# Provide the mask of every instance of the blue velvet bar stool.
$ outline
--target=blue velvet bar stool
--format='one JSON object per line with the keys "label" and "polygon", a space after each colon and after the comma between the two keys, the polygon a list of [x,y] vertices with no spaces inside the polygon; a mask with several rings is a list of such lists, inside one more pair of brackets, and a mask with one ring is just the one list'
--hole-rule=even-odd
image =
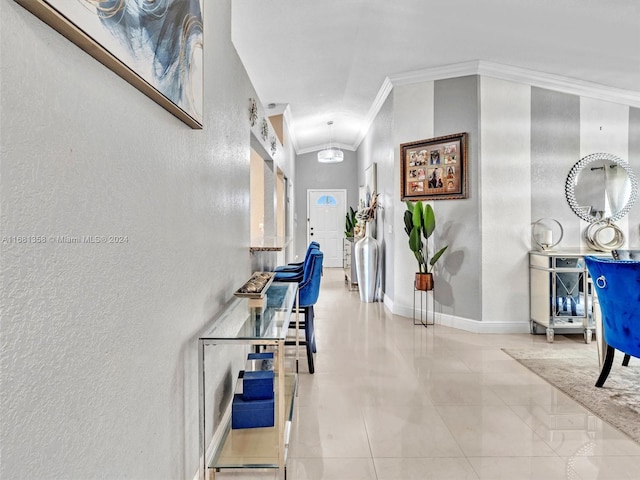
{"label": "blue velvet bar stool", "polygon": [[[299,322],[298,326],[305,331],[305,340],[297,343],[305,346],[310,373],[314,373],[314,367],[313,354],[317,351],[316,346],[314,328],[314,313],[313,306],[316,302],[319,294],[320,282],[322,276],[323,252],[317,249],[313,249],[309,255],[308,261],[306,262],[304,272],[301,278],[293,276],[283,278],[278,281],[291,282],[297,282],[299,287],[299,313],[304,314],[304,320]],[[294,345],[296,341],[288,340],[285,345]],[[290,328],[296,328],[294,323]]]}
{"label": "blue velvet bar stool", "polygon": [[[304,323],[305,339],[302,343],[306,348],[309,372],[311,375],[315,371],[313,354],[316,352],[316,346],[314,324],[314,306],[318,299],[322,277],[323,257],[323,253],[318,250],[314,250],[310,256],[310,266],[308,274],[299,285],[299,311],[305,315]],[[293,341],[288,344],[293,344]]]}
{"label": "blue velvet bar stool", "polygon": [[311,252],[315,249],[319,250],[320,246],[318,242],[312,241],[308,246],[306,251],[305,256],[302,262],[295,262],[285,265],[275,267],[275,272],[302,272],[304,264],[307,260]]}
{"label": "blue velvet bar stool", "polygon": [[602,315],[602,331],[607,348],[600,375],[595,385],[599,388],[603,386],[610,372],[613,362],[615,350],[620,350],[625,356],[622,365],[627,366],[630,356],[640,358],[640,260],[618,260],[589,256],[585,256],[585,262],[595,288]]}
{"label": "blue velvet bar stool", "polygon": [[[323,254],[316,245],[312,245],[306,258],[304,263],[302,272],[276,272],[274,279],[281,282],[297,282],[299,285],[299,291],[302,291],[303,287],[307,285],[316,267],[316,255],[321,254],[323,259]],[[315,342],[315,337],[312,335],[313,342],[311,343],[312,353],[316,353],[317,350]],[[299,322],[298,326],[306,331],[306,315],[305,320]],[[309,313],[304,311],[301,303],[301,310],[303,313]],[[320,275],[322,275],[322,269],[320,266]],[[312,324],[310,330],[312,331],[313,326]]]}
{"label": "blue velvet bar stool", "polygon": [[319,247],[316,241],[310,244],[307,250],[304,261],[299,266],[291,267],[287,269],[283,268],[280,270],[276,269],[274,277],[274,281],[294,281],[299,283],[303,281],[305,277],[305,273],[308,269],[312,253],[319,251]]}

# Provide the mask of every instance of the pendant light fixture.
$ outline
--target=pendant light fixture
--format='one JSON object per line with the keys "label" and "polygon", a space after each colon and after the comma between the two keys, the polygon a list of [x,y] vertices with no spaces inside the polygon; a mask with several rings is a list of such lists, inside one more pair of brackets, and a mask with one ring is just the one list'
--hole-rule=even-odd
{"label": "pendant light fixture", "polygon": [[344,158],[343,152],[337,147],[333,147],[332,142],[333,125],[333,121],[328,121],[327,124],[329,127],[329,142],[328,147],[318,152],[318,161],[322,163],[335,163],[342,162]]}

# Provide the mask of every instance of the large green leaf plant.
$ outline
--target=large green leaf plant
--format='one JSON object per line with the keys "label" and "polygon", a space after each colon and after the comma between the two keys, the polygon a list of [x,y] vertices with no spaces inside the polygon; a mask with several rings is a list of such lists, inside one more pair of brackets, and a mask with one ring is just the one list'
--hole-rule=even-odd
{"label": "large green leaf plant", "polygon": [[430,258],[428,248],[428,240],[436,229],[436,221],[434,212],[430,204],[423,204],[421,201],[415,202],[406,201],[407,209],[404,214],[405,231],[409,237],[409,246],[415,257],[419,266],[419,273],[431,273],[434,266],[449,246],[444,246],[437,251]]}
{"label": "large green leaf plant", "polygon": [[346,215],[345,222],[345,236],[348,238],[354,237],[354,230],[357,223],[356,212],[352,207],[349,207],[349,211]]}

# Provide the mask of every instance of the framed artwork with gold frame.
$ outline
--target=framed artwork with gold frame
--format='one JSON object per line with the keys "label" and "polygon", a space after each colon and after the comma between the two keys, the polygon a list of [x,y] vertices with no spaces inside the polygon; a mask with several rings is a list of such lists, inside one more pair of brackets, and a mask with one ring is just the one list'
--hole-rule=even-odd
{"label": "framed artwork with gold frame", "polygon": [[468,170],[467,153],[467,132],[406,143],[400,145],[400,157],[401,201],[462,199],[467,198],[467,174]]}
{"label": "framed artwork with gold frame", "polygon": [[14,0],[32,13],[192,128],[201,129],[203,124],[203,63],[203,0],[175,0],[171,2],[108,2],[64,0]]}

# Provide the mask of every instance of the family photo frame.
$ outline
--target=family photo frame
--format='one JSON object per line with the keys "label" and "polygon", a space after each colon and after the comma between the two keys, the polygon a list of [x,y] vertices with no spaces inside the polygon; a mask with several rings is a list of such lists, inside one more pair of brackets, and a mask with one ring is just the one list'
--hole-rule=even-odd
{"label": "family photo frame", "polygon": [[467,132],[406,143],[400,145],[401,191],[401,201],[461,199],[467,198]]}

